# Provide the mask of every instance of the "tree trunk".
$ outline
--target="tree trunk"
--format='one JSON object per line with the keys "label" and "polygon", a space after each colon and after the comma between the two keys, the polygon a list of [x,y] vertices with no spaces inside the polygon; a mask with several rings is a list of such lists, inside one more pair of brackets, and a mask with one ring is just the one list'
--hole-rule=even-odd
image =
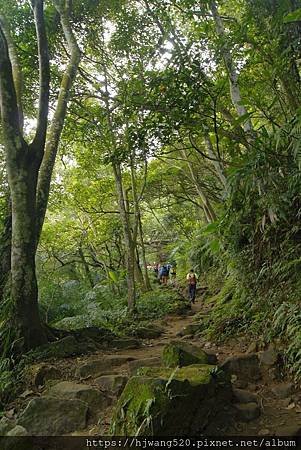
{"label": "tree trunk", "polygon": [[132,236],[130,226],[128,215],[126,210],[123,187],[122,182],[122,176],[120,166],[116,163],[112,163],[113,170],[114,174],[118,197],[119,210],[123,228],[124,239],[126,258],[127,283],[128,289],[128,309],[129,313],[135,312],[136,306],[136,297],[135,274],[135,248],[133,244]]}
{"label": "tree trunk", "polygon": [[45,332],[42,326],[39,314],[38,301],[38,294],[35,263],[35,257],[37,244],[36,229],[37,224],[36,219],[36,195],[37,175],[38,167],[35,161],[28,161],[29,146],[26,146],[23,150],[23,157],[14,165],[11,160],[8,166],[8,176],[11,190],[12,208],[12,236],[11,259],[11,295],[15,308],[15,315],[14,319],[17,338],[22,340],[21,347],[26,351],[46,343],[47,339]]}
{"label": "tree trunk", "polygon": [[79,255],[83,264],[84,269],[85,273],[86,276],[90,286],[93,290],[94,286],[94,283],[92,275],[87,262],[81,245],[80,246],[78,251],[79,253]]}
{"label": "tree trunk", "polygon": [[148,272],[146,259],[145,248],[143,233],[143,231],[141,219],[141,215],[139,213],[139,221],[138,225],[139,235],[141,247],[141,252],[142,262],[144,270],[144,277],[146,290],[148,291],[152,290]]}
{"label": "tree trunk", "polygon": [[[28,350],[46,342],[47,338],[46,330],[41,323],[38,306],[38,293],[36,276],[35,257],[47,206],[50,182],[60,137],[65,119],[69,94],[79,62],[80,54],[69,23],[70,1],[53,3],[59,14],[62,27],[71,54],[69,63],[64,74],[47,148],[45,149],[48,121],[50,86],[50,69],[48,51],[48,44],[44,14],[44,0],[36,0],[31,3],[33,12],[37,41],[39,69],[39,96],[37,112],[37,124],[33,141],[29,145],[25,140],[23,132],[22,95],[22,74],[18,59],[16,56],[14,43],[9,32],[6,21],[0,15],[0,98],[1,118],[6,158],[6,164],[11,195],[12,209],[11,279],[11,297],[15,310],[14,320],[19,350]],[[47,168],[47,175],[43,171],[39,185],[39,195],[37,195],[37,187],[41,163]]]}
{"label": "tree trunk", "polygon": [[199,183],[196,175],[194,169],[192,162],[188,159],[187,155],[185,150],[184,149],[180,151],[182,152],[183,157],[186,161],[191,175],[192,180],[195,186],[197,192],[199,196],[202,203],[202,207],[204,212],[205,218],[208,223],[214,222],[216,219],[216,215],[214,210],[209,200],[203,191]]}
{"label": "tree trunk", "polygon": [[7,194],[6,214],[4,219],[3,228],[0,238],[0,304],[4,299],[5,294],[6,296],[6,288],[7,288],[10,275],[11,267],[11,241],[12,225],[11,206],[11,202],[9,194]]}
{"label": "tree trunk", "polygon": [[209,157],[211,158],[216,172],[225,190],[227,190],[227,181],[224,173],[224,169],[221,163],[217,160],[217,156],[215,155],[210,137],[209,133],[205,131],[204,136],[205,142]]}
{"label": "tree trunk", "polygon": [[[216,30],[217,34],[221,39],[221,41],[224,41],[222,45],[221,51],[228,74],[229,78],[231,100],[236,110],[239,117],[247,115],[247,111],[244,105],[243,106],[238,79],[238,74],[235,68],[231,54],[227,45],[225,33],[223,23],[218,11],[215,1],[210,2],[210,7],[216,26]],[[243,126],[244,131],[247,133],[252,133],[252,127],[251,120],[246,116]]]}

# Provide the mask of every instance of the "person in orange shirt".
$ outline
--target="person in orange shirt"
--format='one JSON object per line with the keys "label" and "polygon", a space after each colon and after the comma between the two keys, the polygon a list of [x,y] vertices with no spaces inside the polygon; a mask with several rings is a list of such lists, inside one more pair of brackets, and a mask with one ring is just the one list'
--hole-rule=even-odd
{"label": "person in orange shirt", "polygon": [[194,304],[195,303],[196,291],[196,287],[198,278],[196,274],[192,268],[187,275],[186,278],[186,279],[188,283],[188,289],[190,302]]}

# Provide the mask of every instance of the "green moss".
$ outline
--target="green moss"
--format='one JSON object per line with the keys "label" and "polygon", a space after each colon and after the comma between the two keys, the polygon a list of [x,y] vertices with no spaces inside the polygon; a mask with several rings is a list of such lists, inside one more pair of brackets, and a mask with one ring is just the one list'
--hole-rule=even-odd
{"label": "green moss", "polygon": [[202,384],[209,384],[211,380],[211,372],[217,367],[212,365],[191,365],[191,366],[173,369],[174,368],[158,367],[142,367],[138,369],[137,374],[141,376],[147,376],[155,378],[161,378],[167,381],[170,379],[181,381],[187,380],[192,386],[196,386]]}
{"label": "green moss", "polygon": [[188,366],[194,364],[207,364],[210,362],[207,354],[203,350],[184,342],[180,341],[174,341],[165,346],[163,352],[162,359],[165,366],[170,367],[178,367]]}
{"label": "green moss", "polygon": [[113,435],[124,435],[151,434],[153,421],[161,415],[165,414],[168,404],[168,400],[164,391],[166,382],[160,380],[135,376],[130,379],[125,388],[118,402],[113,418],[111,430]]}
{"label": "green moss", "polygon": [[111,431],[113,435],[147,435],[166,436],[196,434],[202,431],[208,422],[208,416],[214,418],[215,414],[229,402],[232,394],[230,382],[217,375],[216,367],[208,365],[196,365],[182,368],[150,367],[139,368],[139,375],[131,378],[128,382],[117,403],[112,422]]}

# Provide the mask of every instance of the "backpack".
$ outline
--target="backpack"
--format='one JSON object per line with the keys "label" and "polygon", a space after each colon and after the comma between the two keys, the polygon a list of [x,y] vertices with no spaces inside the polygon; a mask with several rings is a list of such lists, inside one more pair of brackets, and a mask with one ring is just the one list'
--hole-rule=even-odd
{"label": "backpack", "polygon": [[168,270],[166,266],[164,266],[162,267],[161,276],[168,276]]}
{"label": "backpack", "polygon": [[196,281],[196,277],[193,273],[193,275],[189,275],[189,284],[194,285],[195,285],[197,280]]}

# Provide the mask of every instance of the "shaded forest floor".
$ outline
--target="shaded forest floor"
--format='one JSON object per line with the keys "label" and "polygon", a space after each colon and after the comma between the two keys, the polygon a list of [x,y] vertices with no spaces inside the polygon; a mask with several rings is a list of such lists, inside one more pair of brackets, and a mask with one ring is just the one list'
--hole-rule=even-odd
{"label": "shaded forest floor", "polygon": [[[107,376],[106,381],[110,380],[111,375],[116,378],[116,374],[125,380],[132,374],[137,367],[147,365],[153,366],[158,365],[158,359],[161,355],[165,344],[173,340],[184,340],[203,348],[217,356],[219,366],[229,357],[238,357],[251,354],[252,346],[256,353],[256,344],[249,341],[248,336],[243,335],[222,344],[213,341],[209,342],[200,336],[195,336],[183,333],[187,328],[194,323],[198,314],[209,314],[210,306],[203,303],[200,297],[197,302],[186,315],[169,316],[154,323],[161,327],[163,332],[160,336],[154,339],[143,339],[141,347],[130,349],[99,351],[92,354],[78,357],[48,360],[46,363],[58,370],[60,374],[59,381],[63,380],[86,385],[102,390],[99,375]],[[268,363],[268,368],[260,379],[254,380],[243,377],[239,379],[233,375],[231,380],[234,388],[242,389],[250,396],[256,397],[260,412],[260,416],[245,420],[245,411],[238,409],[231,413],[227,422],[216,424],[216,430],[221,435],[237,436],[276,435],[294,436],[299,434],[301,429],[301,392],[287,379],[278,379],[273,375],[276,368],[273,361]],[[73,432],[72,435],[108,435],[113,410],[120,392],[116,395],[110,396],[110,401],[105,404],[101,413],[97,415],[97,419],[90,418],[86,429]],[[34,387],[29,383],[24,392],[18,399],[8,405],[6,412],[7,417],[18,416],[31,399],[37,396],[43,396],[49,387],[41,386]],[[272,354],[267,351],[265,356],[269,358]]]}

